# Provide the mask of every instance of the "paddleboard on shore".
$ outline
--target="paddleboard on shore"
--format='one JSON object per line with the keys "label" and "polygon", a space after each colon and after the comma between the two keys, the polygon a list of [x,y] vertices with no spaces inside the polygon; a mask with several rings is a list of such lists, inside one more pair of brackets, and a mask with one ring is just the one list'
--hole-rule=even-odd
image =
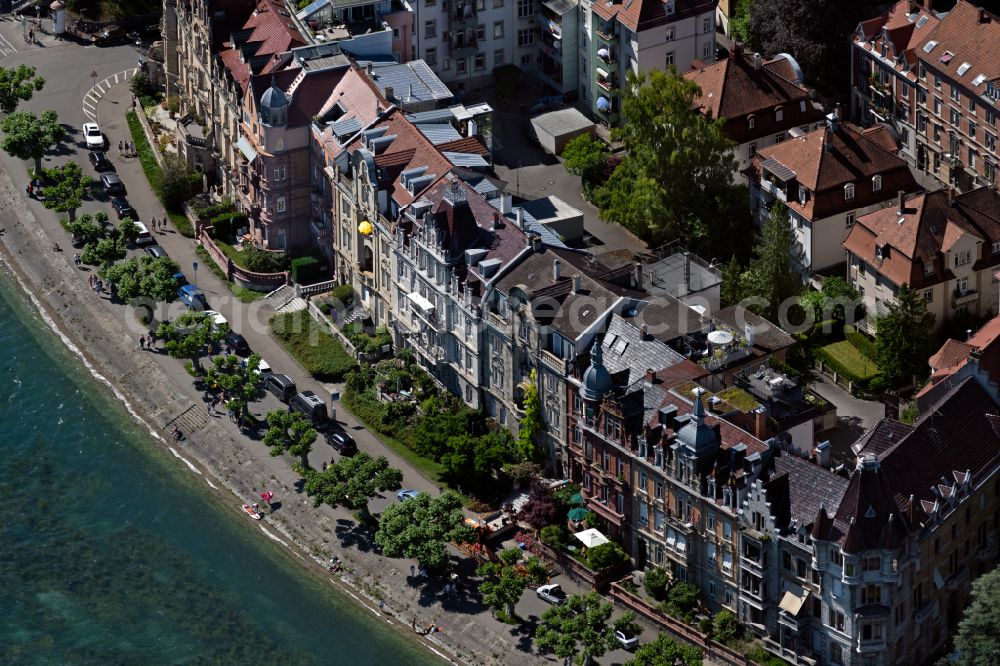
{"label": "paddleboard on shore", "polygon": [[242,506],[243,511],[252,518],[256,520],[261,520],[262,515],[254,510],[250,505],[244,503]]}

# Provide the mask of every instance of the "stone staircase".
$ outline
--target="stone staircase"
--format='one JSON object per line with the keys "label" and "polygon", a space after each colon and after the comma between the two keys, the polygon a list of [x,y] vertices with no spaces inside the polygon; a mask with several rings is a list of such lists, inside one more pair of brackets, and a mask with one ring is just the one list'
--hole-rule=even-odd
{"label": "stone staircase", "polygon": [[176,425],[184,436],[187,438],[202,429],[208,422],[210,418],[207,413],[207,409],[202,405],[192,405],[165,424],[165,428],[169,431],[170,427]]}
{"label": "stone staircase", "polygon": [[368,317],[369,315],[368,311],[362,307],[356,306],[346,313],[343,322],[343,326],[346,326],[356,321],[362,320]]}
{"label": "stone staircase", "polygon": [[303,310],[307,308],[307,304],[305,300],[299,297],[294,297],[274,309],[278,313],[285,313]]}

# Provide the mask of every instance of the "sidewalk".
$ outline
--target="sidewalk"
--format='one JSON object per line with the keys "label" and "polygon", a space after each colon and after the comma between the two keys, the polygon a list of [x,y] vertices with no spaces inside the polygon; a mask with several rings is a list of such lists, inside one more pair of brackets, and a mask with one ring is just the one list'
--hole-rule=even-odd
{"label": "sidewalk", "polygon": [[[72,267],[72,252],[52,253],[52,239],[67,243],[66,232],[59,227],[57,215],[34,201],[26,201],[7,175],[22,165],[3,154],[6,170],[0,177],[0,195],[11,203],[0,214],[1,241],[10,259],[32,258],[18,263],[68,335],[101,374],[113,379],[137,414],[162,432],[165,425],[181,415],[188,438],[183,443],[160,442],[220,494],[220,499],[238,513],[238,499],[255,499],[263,489],[271,489],[281,505],[258,526],[264,536],[285,545],[313,572],[338,585],[325,572],[325,563],[336,554],[344,563],[343,581],[349,586],[348,593],[408,634],[411,618],[421,628],[432,623],[443,628],[443,632],[415,640],[455,655],[458,660],[477,664],[519,664],[540,662],[527,645],[469,598],[444,602],[432,584],[411,585],[406,576],[412,561],[388,559],[378,555],[367,531],[358,528],[349,511],[312,507],[312,502],[297,490],[302,480],[291,469],[291,458],[272,458],[262,442],[245,439],[228,419],[211,418],[182,361],[138,349],[137,340],[143,328],[130,319],[130,309],[95,294],[87,285],[88,272]],[[300,387],[325,395],[331,389],[310,379],[268,334],[266,323],[273,311],[267,303],[242,304],[210,271],[201,266],[195,276],[193,242],[172,230],[157,235],[157,240],[205,292],[212,307],[220,311],[276,371],[289,373]],[[142,219],[165,216],[135,158],[123,160],[112,149],[111,156],[128,191],[128,197]],[[362,450],[385,456],[404,473],[404,486],[435,493],[437,487],[385,447],[341,408],[337,417],[352,432]],[[131,97],[125,85],[114,87],[102,101],[102,120],[111,147],[129,137],[123,113]],[[309,461],[316,466],[333,457],[333,450],[318,439]],[[59,157],[58,163],[70,159],[86,164],[86,157],[78,146],[68,144],[69,155]],[[106,203],[87,201],[80,213],[107,209]],[[391,493],[370,505],[375,512],[395,499]],[[385,612],[377,611],[377,597],[385,598]],[[220,490],[221,485],[236,497]]]}

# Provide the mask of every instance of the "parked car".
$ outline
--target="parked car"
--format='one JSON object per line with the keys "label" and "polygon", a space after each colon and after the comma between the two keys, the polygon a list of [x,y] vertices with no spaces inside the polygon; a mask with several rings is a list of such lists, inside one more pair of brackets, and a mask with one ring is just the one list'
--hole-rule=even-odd
{"label": "parked car", "polygon": [[133,220],[139,229],[139,233],[136,239],[135,244],[138,246],[143,246],[153,244],[156,242],[155,240],[149,232],[148,229],[141,221]]}
{"label": "parked car", "polygon": [[251,350],[246,340],[241,334],[232,331],[227,334],[224,340],[226,346],[230,348],[234,354],[245,358],[251,354]]}
{"label": "parked car", "polygon": [[358,451],[356,443],[350,435],[344,432],[338,431],[329,434],[327,439],[331,446],[342,455],[347,456],[355,454]]}
{"label": "parked car", "polygon": [[615,637],[624,650],[631,651],[638,647],[639,641],[637,636],[632,636],[620,630],[616,630]]}
{"label": "parked car", "polygon": [[84,123],[82,127],[82,132],[88,149],[100,151],[104,149],[105,145],[105,138],[98,124],[96,123]]}
{"label": "parked car", "polygon": [[174,273],[173,277],[175,280],[178,287],[181,287],[189,284],[186,278],[183,273],[179,272]]}
{"label": "parked car", "polygon": [[289,400],[289,407],[290,411],[298,412],[310,420],[314,427],[320,427],[326,424],[328,420],[328,414],[326,404],[317,394],[310,390],[306,390],[295,395]]}
{"label": "parked car", "polygon": [[542,600],[555,605],[560,605],[566,602],[567,596],[559,584],[549,584],[541,586],[536,589],[536,595]]}
{"label": "parked car", "polygon": [[146,247],[144,251],[148,255],[154,258],[162,258],[168,256],[166,252],[162,247],[157,244],[153,244]]}
{"label": "parked car", "polygon": [[126,195],[125,187],[116,173],[105,173],[101,175],[101,185],[106,195]]}
{"label": "parked car", "polygon": [[111,200],[111,204],[120,220],[126,217],[132,218],[135,221],[138,217],[136,211],[124,197],[113,197]]}
{"label": "parked car", "polygon": [[96,46],[110,46],[118,44],[122,44],[128,41],[128,32],[122,27],[116,25],[112,25],[104,28],[93,37],[93,41]]}
{"label": "parked car", "polygon": [[113,171],[115,167],[109,159],[104,151],[91,151],[88,155],[89,161],[97,172],[109,171]]}
{"label": "parked car", "polygon": [[[261,358],[255,371],[255,374],[264,378],[266,383],[266,378],[271,375],[272,371],[271,367],[265,360]],[[240,361],[241,368],[246,368],[249,359],[245,358]]]}
{"label": "parked car", "polygon": [[285,374],[277,373],[272,373],[265,378],[264,383],[265,389],[277,397],[281,402],[288,403],[291,398],[296,394],[297,390],[294,381]]}
{"label": "parked car", "polygon": [[404,489],[397,492],[396,497],[399,502],[404,502],[408,500],[416,498],[421,492],[414,489]]}
{"label": "parked car", "polygon": [[224,325],[228,327],[228,320],[219,312],[212,310],[205,310],[204,312],[211,320],[213,324],[213,330],[218,331]]}
{"label": "parked car", "polygon": [[194,310],[203,311],[208,309],[207,299],[202,291],[192,285],[184,285],[178,288],[177,295],[179,300],[190,309]]}

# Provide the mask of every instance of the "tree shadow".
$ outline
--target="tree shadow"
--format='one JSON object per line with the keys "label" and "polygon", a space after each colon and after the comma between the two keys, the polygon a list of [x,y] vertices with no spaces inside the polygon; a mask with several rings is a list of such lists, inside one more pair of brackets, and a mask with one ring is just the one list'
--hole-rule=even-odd
{"label": "tree shadow", "polygon": [[295,489],[296,493],[301,494],[304,492],[304,488],[305,480],[304,478],[299,478],[292,484],[294,489]]}
{"label": "tree shadow", "polygon": [[334,532],[340,540],[343,548],[355,547],[362,552],[372,552],[377,551],[377,545],[374,541],[374,536],[372,531],[364,525],[355,521],[346,519],[338,519]]}
{"label": "tree shadow", "polygon": [[529,655],[532,651],[533,645],[533,638],[539,623],[539,618],[531,614],[528,618],[519,624],[511,627],[509,632],[511,636],[516,638],[516,649]]}

